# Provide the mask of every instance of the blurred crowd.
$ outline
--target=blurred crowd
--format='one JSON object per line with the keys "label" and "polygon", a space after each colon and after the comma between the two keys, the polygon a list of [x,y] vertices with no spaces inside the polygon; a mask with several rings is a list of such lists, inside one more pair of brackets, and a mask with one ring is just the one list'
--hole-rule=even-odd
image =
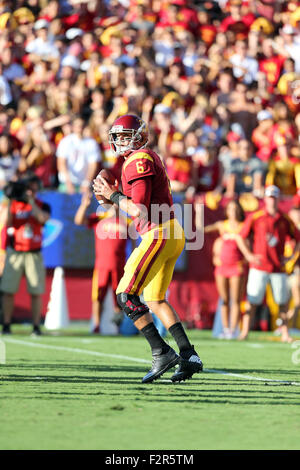
{"label": "blurred crowd", "polygon": [[125,113],[139,114],[150,126],[150,144],[165,160],[173,191],[183,193],[189,198],[208,192],[214,199],[249,193],[261,199],[265,184],[276,184],[284,196],[295,196],[300,189],[300,1],[244,0],[193,1],[189,0],[14,0],[0,1],[0,190],[8,182],[30,169],[41,178],[44,187],[67,192],[85,191],[100,167],[112,167],[118,163],[108,144],[108,131],[115,118]]}

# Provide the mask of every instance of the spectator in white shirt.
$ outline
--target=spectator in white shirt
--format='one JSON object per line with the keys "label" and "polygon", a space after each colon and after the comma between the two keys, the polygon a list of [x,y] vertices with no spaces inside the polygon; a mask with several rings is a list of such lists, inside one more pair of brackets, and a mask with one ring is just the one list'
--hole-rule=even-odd
{"label": "spectator in white shirt", "polygon": [[17,174],[20,160],[20,156],[18,151],[13,149],[12,141],[9,135],[3,134],[0,137],[0,189],[2,190],[5,185],[10,181],[17,179]]}
{"label": "spectator in white shirt", "polygon": [[167,66],[173,61],[174,57],[174,41],[171,33],[165,28],[157,28],[154,34],[153,39],[153,46],[155,54],[155,61],[158,66]]}
{"label": "spectator in white shirt", "polygon": [[[283,45],[285,52],[285,54],[293,59],[295,63],[295,71],[296,73],[300,73],[300,44],[296,39],[295,33],[297,32],[295,30],[291,25],[287,24],[282,28],[280,33],[283,40]],[[277,43],[281,41],[279,40],[278,39]]]}
{"label": "spectator in white shirt", "polygon": [[82,193],[88,190],[92,181],[95,177],[98,170],[98,166],[101,159],[101,155],[99,146],[96,141],[92,138],[84,136],[84,120],[79,117],[74,119],[72,126],[72,133],[64,137],[59,143],[56,154],[59,185],[58,190],[70,194],[78,192]]}
{"label": "spectator in white shirt", "polygon": [[34,30],[36,33],[36,38],[29,42],[25,48],[26,52],[30,54],[31,61],[35,62],[41,58],[49,60],[59,59],[59,51],[53,43],[48,40],[48,27],[49,23],[46,19],[41,19],[36,21],[34,25]]}
{"label": "spectator in white shirt", "polygon": [[248,85],[257,80],[258,64],[257,60],[247,55],[247,43],[241,40],[238,40],[235,47],[236,53],[230,57],[230,61],[233,66],[233,73],[234,77],[238,79],[242,79],[242,81]]}
{"label": "spectator in white shirt", "polygon": [[1,61],[0,62],[0,105],[2,106],[6,106],[10,104],[13,100],[9,83],[8,81],[3,74],[3,67]]}

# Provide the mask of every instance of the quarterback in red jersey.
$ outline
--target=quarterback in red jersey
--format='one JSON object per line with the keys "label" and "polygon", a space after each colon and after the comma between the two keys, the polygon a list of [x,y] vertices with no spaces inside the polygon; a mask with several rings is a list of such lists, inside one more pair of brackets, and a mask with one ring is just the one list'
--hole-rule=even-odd
{"label": "quarterback in red jersey", "polygon": [[[201,371],[203,367],[201,360],[190,343],[176,312],[166,299],[166,292],[171,281],[176,261],[184,247],[185,239],[182,227],[174,216],[173,203],[168,176],[161,158],[153,151],[146,147],[148,139],[148,131],[145,121],[134,115],[125,115],[118,118],[113,124],[109,134],[110,145],[116,154],[124,157],[121,179],[123,192],[118,191],[117,185],[112,185],[100,176],[95,179],[93,185],[95,196],[103,196],[115,203],[132,217],[142,240],[138,247],[133,251],[125,266],[124,273],[116,292],[119,305],[149,342],[153,358],[152,367],[142,380],[143,384],[152,382],[178,363],[180,365],[171,378],[173,382],[184,380]],[[159,318],[172,335],[179,348],[179,355],[165,342],[158,332],[153,322],[150,310]],[[140,300],[143,291],[144,303]]]}

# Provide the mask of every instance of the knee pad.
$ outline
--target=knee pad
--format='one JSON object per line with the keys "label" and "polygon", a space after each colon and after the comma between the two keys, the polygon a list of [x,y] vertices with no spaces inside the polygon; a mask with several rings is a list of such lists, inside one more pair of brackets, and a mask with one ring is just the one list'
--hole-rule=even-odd
{"label": "knee pad", "polygon": [[149,308],[144,304],[140,300],[139,296],[125,293],[117,294],[117,300],[120,307],[129,318],[134,322],[144,315],[149,312]]}

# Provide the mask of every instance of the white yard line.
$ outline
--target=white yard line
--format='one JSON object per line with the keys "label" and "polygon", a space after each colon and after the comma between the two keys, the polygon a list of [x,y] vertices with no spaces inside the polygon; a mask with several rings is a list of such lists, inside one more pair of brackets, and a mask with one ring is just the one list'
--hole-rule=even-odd
{"label": "white yard line", "polygon": [[86,354],[94,356],[114,358],[119,359],[137,362],[144,363],[149,363],[149,361],[147,360],[120,355],[103,353],[96,351],[92,351],[84,349],[66,347],[62,346],[58,346],[48,345],[40,343],[34,342],[30,342],[9,338],[5,338],[5,342],[19,344],[31,347],[49,349],[60,351],[75,352],[75,353]]}
{"label": "white yard line", "polygon": [[300,386],[300,382],[286,381],[281,380],[277,379],[273,379],[260,377],[256,377],[254,376],[241,374],[235,373],[231,373],[224,371],[212,369],[204,369],[204,372],[209,372],[223,375],[227,375],[241,378],[249,380],[254,380],[266,382],[275,382],[284,385],[291,385]]}
{"label": "white yard line", "polygon": [[[151,364],[151,361],[139,358],[121,355],[113,354],[102,353],[97,351],[92,351],[84,349],[66,347],[64,346],[56,346],[34,342],[30,342],[11,338],[5,338],[5,342],[18,344],[30,347],[37,348],[49,349],[89,355],[101,357],[113,358],[121,360],[125,360],[130,361],[147,364]],[[300,386],[300,382],[289,381],[285,381],[277,379],[266,378],[249,375],[227,372],[222,370],[210,369],[204,369],[203,372],[231,376],[254,381],[271,382],[280,384],[285,385],[289,385]]]}

